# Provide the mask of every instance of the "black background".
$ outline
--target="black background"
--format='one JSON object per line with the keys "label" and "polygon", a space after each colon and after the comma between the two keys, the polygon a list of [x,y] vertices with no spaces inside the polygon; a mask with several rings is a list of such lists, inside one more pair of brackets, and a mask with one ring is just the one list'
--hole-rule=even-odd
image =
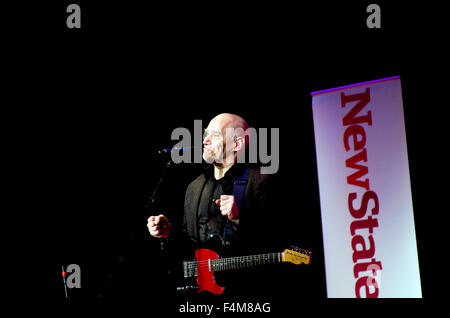
{"label": "black background", "polygon": [[[368,1],[337,3],[316,2],[312,4],[263,2],[245,3],[213,2],[153,3],[97,1],[76,1],[81,7],[82,29],[66,28],[67,0],[22,7],[19,19],[10,24],[11,29],[23,31],[17,37],[11,31],[12,47],[18,48],[16,71],[10,81],[18,90],[15,114],[25,141],[19,145],[28,155],[24,165],[31,181],[21,184],[36,195],[33,211],[35,219],[44,219],[51,248],[54,292],[50,296],[55,303],[83,307],[104,302],[97,296],[107,289],[105,277],[112,274],[135,281],[141,274],[146,284],[130,283],[124,293],[146,295],[133,298],[137,304],[164,311],[157,286],[164,284],[157,246],[146,234],[146,220],[150,213],[143,208],[163,171],[164,162],[154,157],[155,150],[174,145],[169,136],[176,127],[193,128],[194,119],[202,119],[204,127],[215,114],[229,112],[240,114],[254,127],[280,127],[280,175],[285,184],[295,182],[298,187],[287,189],[279,209],[290,214],[291,227],[298,231],[299,246],[313,249],[315,258],[313,270],[305,277],[293,277],[291,284],[300,284],[309,297],[303,303],[301,297],[277,298],[278,290],[261,300],[273,302],[275,313],[285,310],[292,312],[299,306],[313,311],[348,304],[351,309],[354,302],[326,299],[325,278],[321,240],[321,227],[310,92],[323,89],[398,75],[401,76],[423,299],[414,301],[394,300],[381,302],[399,304],[404,310],[440,301],[438,290],[441,279],[430,273],[436,267],[435,260],[444,242],[440,241],[438,211],[446,210],[435,202],[440,188],[436,183],[445,168],[440,164],[445,145],[441,143],[445,107],[438,82],[438,74],[444,74],[444,49],[443,8],[432,5],[416,6],[408,2],[395,4],[376,1],[381,7],[381,29],[367,29],[366,22]],[[187,185],[199,172],[199,164],[174,167],[163,186],[155,211],[177,218],[182,211],[184,191]],[[73,262],[82,267],[82,289],[69,291],[71,299],[65,299],[60,269]],[[283,219],[274,211],[274,223],[283,227]]]}

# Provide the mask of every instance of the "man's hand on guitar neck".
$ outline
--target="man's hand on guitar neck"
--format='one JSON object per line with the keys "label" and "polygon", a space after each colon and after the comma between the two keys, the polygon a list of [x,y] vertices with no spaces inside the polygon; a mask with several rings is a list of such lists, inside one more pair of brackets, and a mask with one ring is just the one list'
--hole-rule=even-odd
{"label": "man's hand on guitar neck", "polygon": [[148,221],[147,226],[151,235],[156,238],[166,238],[170,235],[171,225],[169,221],[164,215],[161,214],[157,216],[152,216],[148,218]]}

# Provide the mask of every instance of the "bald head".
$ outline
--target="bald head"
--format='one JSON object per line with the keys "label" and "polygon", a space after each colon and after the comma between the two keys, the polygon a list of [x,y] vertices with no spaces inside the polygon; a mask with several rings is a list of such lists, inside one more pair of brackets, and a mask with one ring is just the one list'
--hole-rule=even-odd
{"label": "bald head", "polygon": [[212,119],[210,123],[215,123],[219,124],[222,128],[222,129],[231,128],[236,129],[240,128],[244,130],[245,131],[249,126],[247,122],[241,117],[237,115],[229,113],[223,113],[216,116]]}

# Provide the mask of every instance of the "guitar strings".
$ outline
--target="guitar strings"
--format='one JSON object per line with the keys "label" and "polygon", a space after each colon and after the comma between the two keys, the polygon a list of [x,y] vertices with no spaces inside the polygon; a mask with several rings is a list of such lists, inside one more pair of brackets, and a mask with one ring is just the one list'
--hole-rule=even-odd
{"label": "guitar strings", "polygon": [[[226,258],[210,259],[206,260],[198,261],[193,260],[186,264],[188,269],[193,269],[197,267],[204,268],[204,267],[215,266],[238,265],[244,263],[242,262],[248,263],[255,262],[253,263],[268,261],[279,261],[281,256],[280,253],[275,253],[271,254],[266,254],[251,256],[246,256],[238,257],[231,259]],[[222,261],[224,262],[213,262],[216,261]]]}
{"label": "guitar strings", "polygon": [[[194,260],[190,261],[186,264],[186,269],[190,270],[194,270],[196,268],[216,267],[225,266],[225,267],[230,266],[238,266],[244,263],[257,263],[267,261],[272,262],[279,261],[281,256],[280,253],[276,253],[272,254],[264,254],[262,259],[258,254],[257,258],[252,258],[252,256],[242,256],[242,260],[237,258],[231,259],[225,258],[211,259],[199,261]],[[225,260],[225,262],[215,262],[213,261]]]}
{"label": "guitar strings", "polygon": [[257,255],[253,256],[245,256],[229,258],[223,258],[211,259],[199,261],[194,260],[188,261],[186,262],[207,263],[210,261],[218,261],[222,260],[229,261],[239,261],[253,259],[253,260],[266,259],[277,257],[278,259],[280,253],[275,253],[271,254],[262,254],[261,256]]}
{"label": "guitar strings", "polygon": [[[208,260],[196,261],[197,260],[185,261],[190,263],[189,265],[193,263],[207,263],[210,261],[249,261],[253,260],[257,261],[262,260],[268,260],[271,258],[279,258],[281,253],[274,253],[272,254],[265,254],[248,256],[244,256],[228,258],[206,259]],[[303,256],[299,256],[298,257],[303,258],[307,258],[309,257]]]}
{"label": "guitar strings", "polygon": [[[210,259],[202,261],[199,262],[208,262],[208,260],[214,260],[212,261],[221,260],[229,260],[246,259],[250,258],[255,259],[271,257],[277,256],[276,257],[280,256],[281,252],[277,252],[273,253],[259,254],[253,255],[239,256],[231,257]],[[300,254],[296,256],[298,257],[305,258],[309,258],[308,255],[304,254]],[[186,262],[196,262],[196,260],[194,259]]]}

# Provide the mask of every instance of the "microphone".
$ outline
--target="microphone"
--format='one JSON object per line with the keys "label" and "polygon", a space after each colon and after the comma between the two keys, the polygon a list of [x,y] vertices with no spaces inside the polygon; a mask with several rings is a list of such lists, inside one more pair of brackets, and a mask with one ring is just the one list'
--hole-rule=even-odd
{"label": "microphone", "polygon": [[170,148],[165,148],[158,151],[157,154],[160,155],[164,155],[169,154],[176,151],[181,151],[179,152],[188,151],[193,149],[197,149],[193,147],[168,147]]}

